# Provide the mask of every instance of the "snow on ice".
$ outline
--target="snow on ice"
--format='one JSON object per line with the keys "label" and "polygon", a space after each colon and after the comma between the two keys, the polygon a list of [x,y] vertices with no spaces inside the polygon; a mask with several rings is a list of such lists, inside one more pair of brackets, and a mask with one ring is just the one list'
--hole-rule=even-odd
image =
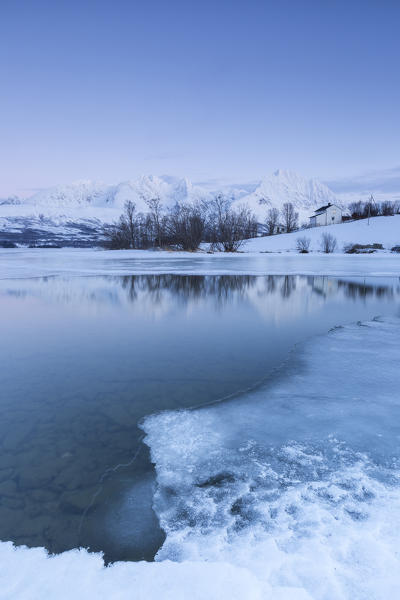
{"label": "snow on ice", "polygon": [[[250,241],[244,248],[244,252],[235,254],[223,253],[208,254],[204,252],[193,253],[144,250],[118,250],[112,251],[89,249],[0,249],[0,279],[67,275],[71,276],[92,275],[117,275],[163,273],[210,275],[214,274],[273,275],[296,275],[359,276],[391,276],[398,277],[400,273],[400,254],[379,252],[371,255],[356,255],[336,254],[326,255],[319,253],[300,255],[295,252],[285,252],[272,254],[257,252],[246,252],[246,248],[251,249],[253,243],[263,248],[269,243],[270,238],[260,238]],[[290,245],[295,243],[296,235],[290,239]],[[271,240],[285,237],[287,235],[279,235]],[[336,228],[343,227],[337,224]]]}
{"label": "snow on ice", "polygon": [[147,417],[143,424],[157,472],[158,488],[154,506],[167,537],[157,556],[158,560],[225,562],[245,567],[258,578],[263,599],[279,597],[281,586],[303,591],[304,597],[322,600],[388,598],[400,594],[400,559],[398,553],[400,531],[397,525],[400,515],[400,475],[398,453],[400,406],[399,340],[400,320],[390,319],[340,328],[297,349],[288,363],[268,385],[236,400],[193,411],[167,412]]}
{"label": "snow on ice", "polygon": [[383,600],[400,595],[400,569],[399,548],[400,492],[398,449],[400,413],[399,319],[393,318],[345,326],[308,342],[296,349],[286,365],[263,387],[225,403],[190,411],[164,412],[147,417],[142,424],[156,467],[158,487],[153,505],[168,536],[154,563],[118,563],[104,568],[101,557],[79,549],[48,558],[43,549],[13,548],[10,542],[0,544],[0,598],[51,598],[186,599],[188,588],[193,599],[338,600]]}

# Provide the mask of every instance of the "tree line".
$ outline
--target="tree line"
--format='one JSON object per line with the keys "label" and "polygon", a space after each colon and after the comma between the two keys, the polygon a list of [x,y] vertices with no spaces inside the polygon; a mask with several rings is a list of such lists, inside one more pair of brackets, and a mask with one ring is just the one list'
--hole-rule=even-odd
{"label": "tree line", "polygon": [[376,202],[372,200],[368,200],[366,201],[359,201],[350,203],[348,206],[349,211],[352,219],[362,219],[377,216],[392,216],[396,214],[400,214],[400,202],[390,201]]}
{"label": "tree line", "polygon": [[271,235],[278,233],[291,233],[299,228],[298,218],[299,220],[299,214],[292,203],[288,202],[283,204],[282,208],[280,211],[276,208],[270,208],[267,213],[264,228],[264,234]]}
{"label": "tree line", "polygon": [[103,227],[104,244],[107,248],[115,249],[175,248],[191,252],[197,250],[202,242],[210,242],[210,250],[218,250],[228,252],[234,252],[238,250],[245,239],[257,236],[258,223],[255,217],[248,207],[244,206],[232,208],[230,200],[222,195],[218,195],[210,202],[200,202],[193,204],[176,204],[170,209],[165,209],[159,197],[144,200],[148,209],[147,213],[137,212],[135,202],[127,201],[124,206],[124,211],[117,223]]}
{"label": "tree line", "polygon": [[[284,203],[281,210],[270,208],[267,212],[264,223],[258,223],[256,217],[247,206],[231,207],[231,199],[219,194],[212,201],[189,204],[175,204],[170,210],[164,207],[159,197],[147,199],[143,198],[148,210],[144,212],[138,212],[135,203],[129,200],[125,203],[123,213],[118,222],[104,227],[103,232],[104,246],[110,249],[174,248],[186,251],[196,251],[202,242],[209,242],[211,251],[236,252],[245,240],[260,235],[273,235],[279,233],[289,233],[299,229],[299,214],[291,202]],[[348,207],[352,219],[361,219],[376,216],[389,216],[400,213],[400,202],[385,201],[380,203],[370,200],[350,203]],[[308,227],[303,225],[302,229]]]}

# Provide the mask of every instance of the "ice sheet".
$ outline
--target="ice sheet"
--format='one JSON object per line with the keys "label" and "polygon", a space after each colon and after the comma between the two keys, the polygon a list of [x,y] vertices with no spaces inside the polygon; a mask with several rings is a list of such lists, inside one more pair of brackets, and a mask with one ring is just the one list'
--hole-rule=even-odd
{"label": "ice sheet", "polygon": [[326,255],[320,254],[299,255],[291,252],[279,254],[247,253],[230,254],[218,253],[214,254],[141,250],[108,251],[91,249],[21,249],[0,249],[0,279],[21,278],[67,275],[72,276],[95,275],[118,275],[160,273],[189,274],[234,274],[257,275],[263,274],[278,275],[295,275],[368,276],[400,276],[400,254],[347,255],[339,254]]}

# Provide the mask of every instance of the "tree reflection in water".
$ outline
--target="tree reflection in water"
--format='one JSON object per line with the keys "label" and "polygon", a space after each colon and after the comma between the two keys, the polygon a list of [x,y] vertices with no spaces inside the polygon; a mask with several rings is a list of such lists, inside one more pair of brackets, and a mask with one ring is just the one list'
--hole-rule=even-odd
{"label": "tree reflection in water", "polygon": [[193,300],[206,299],[215,301],[217,305],[244,299],[249,291],[257,287],[257,295],[268,295],[279,294],[284,299],[290,298],[301,283],[306,282],[308,288],[314,293],[323,297],[334,296],[342,293],[348,298],[393,298],[400,293],[400,286],[398,282],[389,284],[367,283],[362,280],[346,280],[325,276],[270,275],[266,276],[240,275],[199,275],[153,274],[151,275],[135,275],[111,278],[116,282],[121,284],[131,302],[138,300],[139,295],[146,294],[151,302],[155,304],[161,303],[165,294],[171,294],[181,302],[185,304]]}

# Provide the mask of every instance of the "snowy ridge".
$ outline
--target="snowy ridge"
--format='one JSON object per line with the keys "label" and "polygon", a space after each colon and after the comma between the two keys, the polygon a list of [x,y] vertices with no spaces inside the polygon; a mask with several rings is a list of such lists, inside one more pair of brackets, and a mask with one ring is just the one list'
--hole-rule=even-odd
{"label": "snowy ridge", "polygon": [[204,197],[208,194],[194,187],[189,180],[165,176],[160,177],[151,175],[141,177],[133,181],[127,181],[114,185],[109,185],[96,182],[85,181],[40,191],[25,202],[27,206],[47,208],[53,211],[66,211],[70,208],[90,207],[101,208],[117,208],[122,212],[125,202],[129,200],[135,203],[138,211],[145,212],[148,208],[145,201],[158,196],[166,207],[170,207],[176,202],[182,202],[193,201]]}
{"label": "snowy ridge", "polygon": [[285,202],[292,202],[299,213],[301,220],[305,220],[311,211],[322,204],[336,201],[335,196],[326,186],[315,180],[307,180],[292,172],[279,170],[272,175],[264,179],[257,185],[229,186],[195,185],[186,178],[150,175],[112,185],[96,182],[84,181],[43,190],[24,200],[12,199],[0,202],[0,240],[10,231],[15,235],[27,229],[40,231],[54,235],[53,227],[60,227],[59,233],[65,237],[78,235],[71,225],[82,224],[98,230],[103,223],[111,223],[118,219],[126,201],[134,202],[138,212],[148,212],[147,200],[158,196],[166,210],[178,203],[186,203],[207,202],[220,192],[231,199],[234,206],[245,203],[253,211],[260,222],[264,222],[269,208],[273,206],[280,209]]}
{"label": "snowy ridge", "polygon": [[98,240],[100,231],[104,223],[111,223],[117,221],[122,212],[126,201],[134,202],[138,212],[145,212],[149,209],[145,201],[158,196],[166,208],[170,208],[177,202],[193,202],[206,199],[208,194],[192,185],[188,180],[169,177],[144,176],[134,181],[128,181],[113,185],[86,181],[56,187],[38,192],[28,199],[18,202],[0,204],[0,239],[25,243],[38,242],[50,242],[63,244],[65,240],[73,244],[94,245]]}
{"label": "snowy ridge", "polygon": [[308,217],[316,208],[329,203],[341,204],[329,188],[322,183],[314,179],[306,179],[293,172],[285,170],[277,170],[271,176],[264,178],[254,192],[247,195],[237,201],[237,203],[243,202],[247,204],[261,222],[265,221],[266,214],[269,208],[276,208],[280,210],[285,202],[291,202],[299,213],[300,221],[308,221]]}
{"label": "snowy ridge", "polygon": [[334,194],[323,184],[314,179],[308,180],[291,171],[279,170],[265,178],[250,192],[245,188],[233,188],[229,187],[210,189],[193,185],[189,180],[166,176],[143,176],[133,181],[122,182],[116,185],[108,185],[96,182],[84,181],[40,191],[25,201],[26,206],[39,207],[60,211],[75,207],[117,207],[122,210],[126,200],[135,202],[139,211],[147,211],[146,200],[158,196],[167,208],[176,203],[207,200],[218,193],[224,193],[236,202],[246,203],[264,221],[266,211],[265,206],[273,206],[279,209],[286,202],[292,202],[298,210],[309,210],[324,203],[337,201]]}

